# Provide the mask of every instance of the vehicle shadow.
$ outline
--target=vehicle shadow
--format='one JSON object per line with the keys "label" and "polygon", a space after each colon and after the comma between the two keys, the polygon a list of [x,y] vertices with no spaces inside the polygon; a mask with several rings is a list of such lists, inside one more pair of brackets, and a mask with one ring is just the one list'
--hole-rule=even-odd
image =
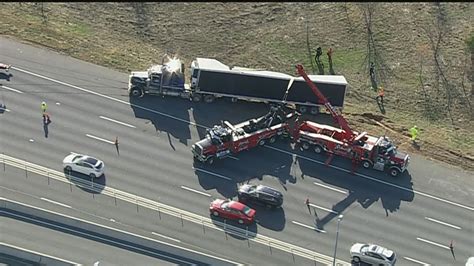
{"label": "vehicle shadow", "polygon": [[[227,158],[220,160],[216,160],[213,165],[209,165],[194,161],[194,169],[199,183],[204,190],[208,190],[215,189],[224,198],[237,200],[237,195],[238,187],[244,183],[248,183],[256,179],[261,181],[264,177],[269,178],[277,178],[282,187],[286,191],[288,182],[295,184],[297,179],[291,173],[291,166],[293,162],[292,156],[286,154],[269,152],[270,156],[263,164],[259,164],[258,167],[252,167],[256,159],[261,157],[266,148],[262,147],[257,147],[252,150],[242,153],[238,160]],[[257,214],[258,224],[266,228],[277,231],[283,230],[286,223],[285,214],[282,208],[271,210],[258,205],[253,204],[249,206],[257,210]],[[230,172],[234,172],[233,169],[246,169],[242,174],[237,177],[233,176],[227,176],[221,173]],[[271,158],[271,156],[279,156],[277,158]]]}
{"label": "vehicle shadow", "polygon": [[71,173],[65,170],[64,169],[64,173],[67,179],[69,180],[78,187],[84,191],[87,192],[94,194],[100,194],[103,190],[106,184],[106,174],[104,174],[100,177],[93,179],[90,177],[81,173],[75,172],[71,172]]}
{"label": "vehicle shadow", "polygon": [[256,210],[256,220],[259,225],[268,229],[276,231],[282,231],[285,227],[286,221],[284,209],[280,207],[275,209],[267,208],[263,206],[255,205],[250,205],[250,207]]}
{"label": "vehicle shadow", "polygon": [[[413,186],[411,175],[406,172],[395,178],[390,177],[385,173],[376,171],[357,168],[355,172],[368,176],[374,180],[330,168],[331,167],[316,164],[298,156],[298,161],[302,174],[307,177],[311,177],[317,179],[319,183],[327,184],[333,187],[346,189],[348,193],[346,197],[332,206],[334,212],[318,218],[316,222],[318,228],[321,229],[329,222],[350,207],[353,203],[358,203],[365,209],[369,208],[374,202],[380,200],[385,211],[386,216],[399,210],[402,201],[409,202],[413,201],[414,197]],[[351,171],[351,162],[343,158],[335,157],[330,164]],[[322,155],[308,155],[308,153],[303,153],[307,156],[324,162],[326,157]],[[399,187],[387,185],[386,183],[394,184]],[[379,180],[383,182],[373,181]]]}
{"label": "vehicle shadow", "polygon": [[0,73],[0,80],[5,80],[9,82],[11,77],[13,77],[13,74],[9,73],[2,73],[4,72]]}
{"label": "vehicle shadow", "polygon": [[[257,223],[253,223],[248,225],[244,224],[240,224],[235,220],[231,220],[220,217],[213,216],[212,214],[209,214],[212,221],[216,226],[222,229],[226,232],[226,237],[229,235],[236,239],[243,240],[255,237],[257,233]],[[231,226],[238,228],[242,230],[236,231],[226,226]]]}
{"label": "vehicle shadow", "polygon": [[148,95],[143,97],[130,97],[129,100],[133,111],[136,117],[148,120],[154,127],[157,135],[165,134],[166,138],[169,140],[171,148],[175,149],[170,135],[178,139],[180,143],[187,145],[187,142],[191,137],[189,121],[189,111],[192,107],[193,103],[184,99],[172,97],[166,97],[166,98],[155,96],[150,96]]}

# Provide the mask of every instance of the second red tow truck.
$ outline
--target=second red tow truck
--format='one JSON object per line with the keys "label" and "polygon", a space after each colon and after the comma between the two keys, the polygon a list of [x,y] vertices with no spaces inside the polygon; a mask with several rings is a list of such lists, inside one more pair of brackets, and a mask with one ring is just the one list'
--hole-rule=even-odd
{"label": "second red tow truck", "polygon": [[213,165],[215,159],[221,159],[251,148],[264,145],[267,143],[274,143],[278,137],[290,137],[290,127],[288,122],[291,118],[296,117],[296,112],[285,112],[281,106],[276,105],[270,107],[270,112],[263,116],[256,119],[251,119],[235,125],[233,125],[227,121],[221,121],[221,125],[216,125],[208,130],[205,138],[192,145],[192,151],[195,160]]}

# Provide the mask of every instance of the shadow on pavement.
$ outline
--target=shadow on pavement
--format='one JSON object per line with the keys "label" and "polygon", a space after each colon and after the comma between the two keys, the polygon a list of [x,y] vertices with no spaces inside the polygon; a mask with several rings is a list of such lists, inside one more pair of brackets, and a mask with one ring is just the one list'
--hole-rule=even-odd
{"label": "shadow on pavement", "polygon": [[85,191],[94,194],[100,194],[105,186],[106,184],[106,174],[105,174],[100,177],[93,179],[90,177],[81,173],[73,172],[69,173],[68,171],[64,170],[64,172],[66,176],[66,178],[76,185],[76,186]]}
{"label": "shadow on pavement", "polygon": [[[157,135],[164,134],[169,141],[172,148],[174,149],[174,145],[171,140],[170,135],[176,138],[185,145],[187,145],[187,140],[191,139],[189,120],[189,111],[194,103],[184,99],[172,97],[162,97],[145,95],[147,96],[138,98],[134,97],[129,98],[135,117],[148,120],[154,127]],[[180,119],[181,121],[176,120],[176,118]]]}
{"label": "shadow on pavement", "polygon": [[[348,190],[347,196],[342,200],[333,205],[331,209],[337,213],[329,213],[323,217],[319,217],[316,223],[319,229],[323,229],[324,225],[329,222],[351,206],[352,204],[358,202],[365,210],[375,202],[380,200],[387,216],[391,213],[398,211],[400,209],[401,201],[411,202],[414,198],[412,179],[410,174],[406,172],[395,178],[390,177],[386,173],[373,170],[367,170],[360,167],[355,172],[363,174],[386,183],[390,183],[402,187],[402,189],[378,182],[359,176],[338,170],[332,169],[327,166],[320,165],[298,157],[298,160],[303,176],[312,177],[321,181],[325,184],[338,188],[342,188]],[[343,158],[335,157],[331,164],[348,170],[352,169],[350,161]],[[324,155],[310,155],[310,157],[324,162],[326,158]],[[305,152],[305,156],[309,155]]]}
{"label": "shadow on pavement", "polygon": [[11,77],[12,77],[14,76],[10,73],[0,73],[0,80],[5,80],[9,82]]}
{"label": "shadow on pavement", "polygon": [[283,208],[277,208],[273,209],[264,207],[264,206],[251,205],[249,206],[256,210],[256,217],[257,223],[261,226],[271,230],[278,231],[282,231],[285,227],[286,222],[285,213]]}
{"label": "shadow on pavement", "polygon": [[257,232],[257,225],[255,222],[251,224],[248,225],[244,224],[239,224],[238,221],[234,220],[225,219],[221,217],[217,217],[212,215],[213,214],[209,214],[211,219],[214,224],[220,228],[223,228],[227,234],[226,235],[232,236],[232,237],[240,240],[244,240],[247,239],[247,238],[234,233],[233,234],[234,230],[226,228],[224,227],[228,225],[236,227],[241,228],[244,232],[247,231],[250,233],[246,236],[249,238],[253,238]]}

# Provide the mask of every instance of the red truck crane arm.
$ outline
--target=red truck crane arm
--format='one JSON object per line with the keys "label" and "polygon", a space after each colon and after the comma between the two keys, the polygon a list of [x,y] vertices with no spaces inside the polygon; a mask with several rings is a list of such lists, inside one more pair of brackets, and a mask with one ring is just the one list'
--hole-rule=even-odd
{"label": "red truck crane arm", "polygon": [[296,67],[298,74],[303,77],[306,82],[318,99],[320,103],[324,105],[331,114],[336,123],[341,126],[344,131],[345,138],[350,141],[354,140],[355,134],[349,126],[347,122],[342,115],[337,112],[336,110],[330,103],[325,96],[321,93],[317,87],[310,79],[304,70],[302,64],[297,64]]}

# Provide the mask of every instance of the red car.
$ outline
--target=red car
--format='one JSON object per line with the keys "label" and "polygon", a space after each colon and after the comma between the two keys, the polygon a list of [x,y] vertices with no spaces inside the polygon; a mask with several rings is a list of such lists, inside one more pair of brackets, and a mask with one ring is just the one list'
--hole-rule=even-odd
{"label": "red car", "polygon": [[217,199],[210,203],[210,213],[215,216],[219,216],[228,219],[238,220],[239,224],[249,224],[253,223],[255,216],[256,211],[245,205],[239,202],[235,201],[219,199]]}

